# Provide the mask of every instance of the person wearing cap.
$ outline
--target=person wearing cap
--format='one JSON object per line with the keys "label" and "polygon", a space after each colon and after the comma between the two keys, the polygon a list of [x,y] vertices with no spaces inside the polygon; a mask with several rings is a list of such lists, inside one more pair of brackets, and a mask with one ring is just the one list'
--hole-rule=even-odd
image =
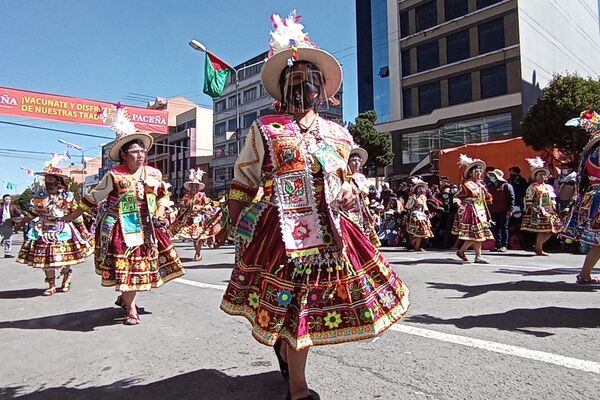
{"label": "person wearing cap", "polygon": [[71,285],[72,266],[83,263],[88,255],[92,255],[94,248],[94,239],[85,226],[81,217],[68,221],[63,221],[62,217],[70,213],[78,207],[74,194],[67,189],[67,176],[60,168],[56,166],[53,159],[46,166],[42,172],[36,174],[42,177],[34,183],[34,195],[31,200],[30,209],[24,218],[14,227],[15,231],[37,217],[35,225],[28,231],[26,240],[23,244],[16,260],[17,262],[43,269],[48,287],[43,293],[44,297],[56,294],[56,271],[60,271],[62,278],[60,289],[63,292],[69,292]]}
{"label": "person wearing cap", "polygon": [[561,236],[590,246],[581,269],[576,278],[577,284],[600,284],[600,277],[591,276],[593,269],[600,259],[600,133],[600,115],[591,110],[584,110],[578,118],[573,118],[566,123],[567,126],[580,127],[587,131],[590,137],[582,152],[578,174],[580,178],[576,191],[576,200],[570,210],[568,216],[564,222]]}
{"label": "person wearing cap", "polygon": [[411,247],[416,251],[425,251],[421,246],[422,240],[434,237],[429,216],[429,210],[427,204],[427,197],[425,194],[427,187],[427,183],[416,177],[413,181],[412,192],[406,204],[406,208],[409,213],[408,221],[406,229],[411,238]]}
{"label": "person wearing cap", "polygon": [[499,169],[495,169],[487,173],[490,184],[487,188],[492,198],[492,202],[489,208],[493,224],[491,228],[495,238],[497,252],[507,252],[509,233],[509,220],[512,214],[515,203],[515,197],[513,187],[505,180],[503,171]]}
{"label": "person wearing cap", "polygon": [[361,171],[368,158],[368,154],[366,150],[360,147],[355,147],[350,154],[348,164],[349,171],[346,177],[346,181],[356,199],[353,208],[345,212],[351,220],[357,224],[374,245],[378,247],[381,245],[375,229],[375,221],[369,209],[369,204],[367,178]]}
{"label": "person wearing cap", "polygon": [[181,204],[180,210],[174,223],[170,226],[168,230],[171,236],[176,236],[183,239],[190,239],[193,241],[195,250],[194,261],[198,261],[202,259],[201,251],[203,241],[207,238],[205,234],[206,229],[204,225],[209,221],[209,215],[212,215],[211,199],[202,191],[206,185],[202,182],[202,178],[205,172],[199,168],[190,170],[188,180],[183,184],[184,188],[187,192],[183,197]]}
{"label": "person wearing cap", "polygon": [[[308,389],[305,370],[310,347],[372,338],[380,334],[404,315],[409,304],[408,290],[361,228],[345,215],[354,208],[358,199],[347,179],[348,159],[356,145],[346,128],[320,117],[318,110],[339,90],[342,79],[341,66],[331,54],[316,47],[304,32],[298,16],[294,13],[284,20],[273,14],[269,56],[262,68],[261,79],[263,87],[280,105],[280,113],[261,116],[251,126],[235,165],[228,205],[230,221],[235,226],[236,262],[220,308],[230,315],[244,316],[252,324],[252,335],[262,344],[274,347],[282,376],[290,381],[287,399],[319,399],[318,395]],[[259,202],[251,203],[260,185],[265,192]]]}
{"label": "person wearing cap", "polygon": [[525,204],[525,209],[522,218],[521,230],[536,233],[535,253],[539,256],[547,256],[548,254],[543,251],[543,245],[552,235],[561,231],[561,222],[556,210],[556,195],[552,186],[544,182],[550,174],[549,168],[544,167],[544,161],[539,157],[527,159],[531,169],[531,176],[534,181],[527,189],[524,200]]}
{"label": "person wearing cap", "polygon": [[114,287],[120,293],[115,303],[125,309],[124,325],[136,325],[141,322],[136,304],[136,293],[159,287],[165,283],[184,274],[182,263],[165,229],[166,222],[165,208],[170,206],[168,185],[162,181],[162,173],[157,169],[146,165],[146,155],[154,141],[150,134],[136,131],[124,108],[117,106],[100,114],[104,123],[110,125],[117,135],[109,150],[109,159],[121,163],[105,174],[95,188],[82,199],[82,205],[70,214],[64,217],[64,220],[72,220],[106,199],[103,211],[99,214],[96,235],[95,260],[95,271],[101,278],[101,286]]}
{"label": "person wearing cap", "polygon": [[452,233],[465,242],[458,250],[456,254],[462,261],[468,262],[469,260],[464,252],[473,246],[475,252],[475,263],[484,264],[490,263],[482,257],[482,245],[485,240],[494,239],[490,229],[491,221],[491,216],[487,205],[491,202],[492,198],[483,182],[483,173],[486,163],[479,159],[472,159],[461,153],[458,164],[464,168],[463,173],[463,180],[460,185],[459,190],[455,197],[454,201],[459,204],[458,214],[454,222]]}

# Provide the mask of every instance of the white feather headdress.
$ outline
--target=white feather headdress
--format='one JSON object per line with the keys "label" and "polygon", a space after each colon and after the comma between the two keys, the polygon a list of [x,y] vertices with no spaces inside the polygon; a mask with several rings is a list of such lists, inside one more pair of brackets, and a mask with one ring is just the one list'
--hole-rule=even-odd
{"label": "white feather headdress", "polygon": [[110,126],[110,129],[114,131],[118,137],[126,135],[134,134],[136,131],[135,125],[131,121],[128,114],[126,109],[120,105],[116,105],[109,109],[102,109],[99,114],[99,116],[103,123]]}
{"label": "white feather headdress", "polygon": [[540,168],[544,168],[544,161],[538,156],[534,158],[527,158],[526,161],[527,161],[529,165],[531,170],[537,169]]}
{"label": "white feather headdress", "polygon": [[269,57],[276,53],[284,50],[293,49],[301,47],[315,47],[313,43],[309,41],[308,34],[303,32],[304,27],[300,22],[301,16],[297,15],[295,9],[287,18],[283,19],[277,14],[271,14],[271,20],[273,24],[274,30],[270,32],[271,38],[269,41]]}
{"label": "white feather headdress", "polygon": [[473,159],[464,154],[460,154],[459,159],[457,164],[461,165],[466,167],[467,166],[473,163],[474,161]]}

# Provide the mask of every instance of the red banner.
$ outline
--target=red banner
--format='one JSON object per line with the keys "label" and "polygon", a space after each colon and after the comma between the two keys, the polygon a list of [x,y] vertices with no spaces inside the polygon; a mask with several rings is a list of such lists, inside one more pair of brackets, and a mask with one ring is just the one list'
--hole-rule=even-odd
{"label": "red banner", "polygon": [[[64,96],[0,87],[0,115],[9,115],[30,118],[48,119],[74,123],[96,125],[104,125],[99,118],[99,110],[111,107],[115,104],[100,101]],[[141,131],[168,134],[168,113],[164,110],[156,110],[131,106],[124,106],[137,129]]]}

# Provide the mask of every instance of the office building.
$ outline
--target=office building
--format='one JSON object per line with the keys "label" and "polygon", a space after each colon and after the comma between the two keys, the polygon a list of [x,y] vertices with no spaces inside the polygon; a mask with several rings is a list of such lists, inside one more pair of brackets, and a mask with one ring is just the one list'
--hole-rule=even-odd
{"label": "office building", "polygon": [[374,109],[378,115],[377,130],[392,133],[394,157],[393,171],[398,176],[405,174],[431,150],[513,137],[521,135],[520,121],[554,74],[567,72],[594,77],[600,76],[600,32],[598,20],[598,4],[596,0],[566,1],[546,0],[356,0],[357,24],[359,111]]}

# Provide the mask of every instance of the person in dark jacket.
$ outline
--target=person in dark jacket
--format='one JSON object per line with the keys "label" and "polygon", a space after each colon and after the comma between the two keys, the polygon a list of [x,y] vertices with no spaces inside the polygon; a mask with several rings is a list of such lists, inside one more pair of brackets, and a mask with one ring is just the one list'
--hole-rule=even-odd
{"label": "person in dark jacket", "polygon": [[509,219],[512,214],[515,203],[515,194],[512,185],[505,180],[503,171],[499,169],[494,169],[488,173],[487,177],[490,182],[487,189],[492,196],[492,203],[489,208],[493,222],[492,230],[496,243],[496,251],[502,252],[506,252],[508,247]]}
{"label": "person in dark jacket", "polygon": [[519,167],[516,166],[509,168],[510,177],[508,181],[512,186],[514,191],[515,197],[515,206],[519,207],[520,210],[523,211],[524,205],[524,199],[526,191],[529,185],[528,181],[523,177],[521,175],[521,171]]}
{"label": "person in dark jacket", "polygon": [[5,194],[2,198],[2,202],[0,205],[0,241],[3,245],[5,258],[13,258],[12,251],[12,240],[13,228],[16,223],[22,216],[22,210],[15,204],[11,204],[11,195]]}

